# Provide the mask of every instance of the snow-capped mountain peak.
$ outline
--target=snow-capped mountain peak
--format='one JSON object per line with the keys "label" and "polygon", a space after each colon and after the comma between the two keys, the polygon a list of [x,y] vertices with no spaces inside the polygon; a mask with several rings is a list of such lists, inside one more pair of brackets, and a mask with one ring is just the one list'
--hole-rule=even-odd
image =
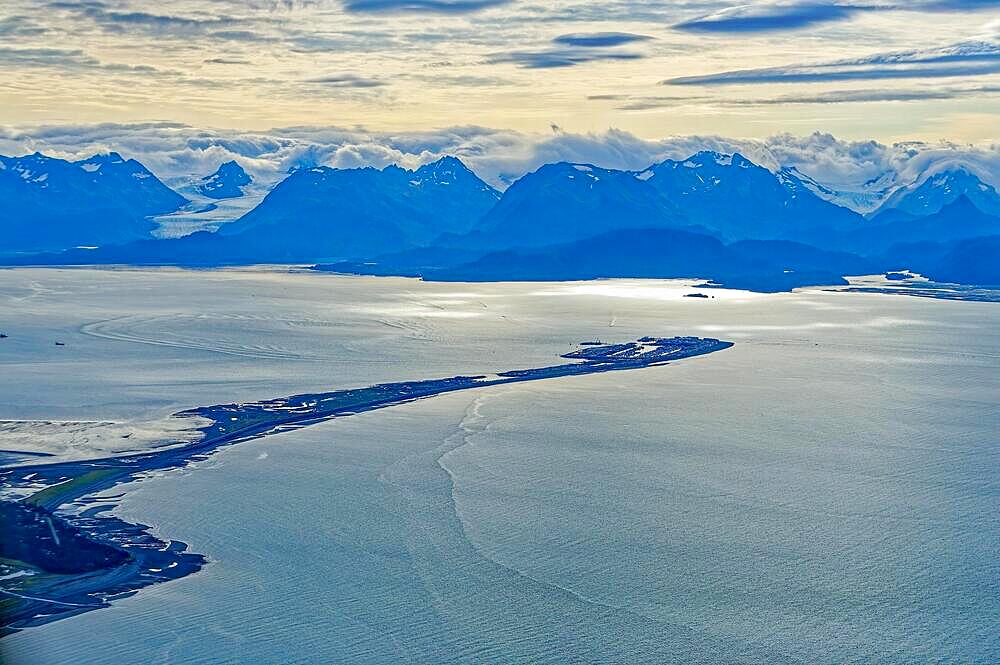
{"label": "snow-capped mountain peak", "polygon": [[879,208],[879,214],[888,210],[897,210],[911,215],[920,216],[934,214],[964,195],[980,210],[988,214],[1000,216],[1000,195],[993,186],[985,182],[969,168],[960,165],[952,168],[931,173],[908,186],[899,189],[889,196]]}
{"label": "snow-capped mountain peak", "polygon": [[409,177],[408,183],[413,187],[436,186],[468,185],[473,188],[499,198],[499,193],[485,183],[457,157],[446,155],[433,162],[422,165],[414,171],[410,172],[396,165],[387,166],[383,171],[394,170],[399,174]]}
{"label": "snow-capped mountain peak", "polygon": [[216,199],[237,198],[243,195],[243,187],[252,183],[252,179],[236,161],[229,161],[220,165],[214,173],[202,179],[195,189],[201,195]]}

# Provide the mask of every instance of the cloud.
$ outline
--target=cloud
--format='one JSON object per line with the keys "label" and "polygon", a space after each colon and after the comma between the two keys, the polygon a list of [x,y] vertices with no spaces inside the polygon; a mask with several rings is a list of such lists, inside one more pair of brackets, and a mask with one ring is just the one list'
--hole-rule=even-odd
{"label": "cloud", "polygon": [[230,27],[237,22],[233,19],[222,17],[203,19],[190,18],[168,15],[159,15],[146,12],[121,12],[107,10],[103,5],[83,3],[60,2],[51,4],[50,7],[73,11],[88,17],[100,25],[118,30],[126,26],[135,29],[144,29],[154,32],[180,32],[188,34],[192,32],[204,32],[211,29]]}
{"label": "cloud", "polygon": [[9,16],[0,19],[0,37],[31,37],[41,35],[48,31],[46,28],[38,24],[28,17],[24,16]]}
{"label": "cloud", "polygon": [[544,69],[570,67],[590,62],[620,60],[634,60],[645,57],[641,54],[632,52],[610,51],[598,51],[591,49],[573,49],[565,48],[536,51],[517,51],[505,54],[495,54],[488,59],[489,63],[513,63],[523,68],[534,69]]}
{"label": "cloud", "polygon": [[8,67],[16,69],[29,67],[52,68],[67,70],[84,70],[89,69],[115,73],[165,73],[152,66],[146,65],[134,65],[118,63],[104,63],[79,49],[41,48],[20,48],[0,47],[0,68]]}
{"label": "cloud", "polygon": [[[7,76],[5,117],[11,121],[158,118],[258,127],[299,122],[376,123],[380,126],[411,127],[470,119],[487,124],[542,127],[550,118],[570,127],[586,127],[587,119],[574,118],[573,102],[588,92],[728,94],[729,90],[640,89],[658,79],[687,74],[709,75],[782,63],[782,51],[792,66],[867,53],[872,49],[893,50],[958,41],[954,34],[978,34],[990,17],[977,14],[940,21],[910,13],[881,18],[812,35],[784,49],[771,38],[734,35],[727,41],[664,31],[664,27],[731,5],[748,5],[756,12],[822,13],[824,6],[855,4],[904,4],[902,0],[821,0],[779,3],[766,0],[685,0],[675,3],[641,0],[531,2],[506,0],[184,0],[151,4],[139,0],[59,1],[8,0],[10,19],[0,18],[0,48],[48,48],[78,52],[64,57],[21,54],[29,81]],[[692,107],[662,121],[673,130],[704,128],[755,134],[786,127],[780,113],[749,119],[701,116]],[[934,108],[937,117],[871,120],[870,131],[879,136],[946,130],[965,109]],[[978,61],[853,66],[844,69],[939,69],[931,77],[994,70],[994,62]],[[620,113],[609,103],[603,107],[617,122],[637,130],[652,118]],[[331,72],[356,72],[369,81],[305,82]],[[974,8],[996,3],[914,1],[913,6]],[[989,135],[986,118],[961,125],[961,136]],[[626,100],[630,110],[691,100]],[[144,85],[137,72],[124,63],[160,68]],[[809,127],[844,127],[843,118],[820,118]],[[875,74],[851,72],[837,88],[866,87],[846,82]],[[886,23],[885,46],[870,33]],[[798,71],[801,80],[838,75]],[[40,29],[48,31],[36,37],[3,36]],[[620,83],[591,77],[612,70]],[[15,67],[9,54],[0,55],[0,66]],[[734,18],[737,9],[711,16]],[[704,107],[711,114],[714,100],[706,99]],[[465,94],[474,86],[484,94]],[[914,76],[907,70],[890,76]],[[793,81],[797,72],[781,72]]]}
{"label": "cloud", "polygon": [[267,23],[266,19],[257,18],[253,21],[225,15],[197,16],[185,16],[151,13],[144,11],[114,11],[101,2],[77,2],[58,1],[49,3],[48,8],[64,11],[76,16],[89,19],[106,32],[122,34],[142,33],[156,37],[177,37],[206,36],[226,40],[256,42],[269,40],[251,28]]}
{"label": "cloud", "polygon": [[343,8],[349,12],[392,13],[407,13],[411,12],[426,13],[457,14],[471,13],[498,6],[508,4],[514,0],[342,0]]}
{"label": "cloud", "polygon": [[1000,182],[1000,144],[963,145],[946,142],[904,142],[888,145],[875,141],[843,141],[827,133],[817,132],[807,136],[779,135],[767,139],[768,149],[776,162],[796,168],[835,190],[846,192],[867,192],[879,195],[868,197],[857,197],[852,202],[859,211],[867,212],[875,208],[885,195],[897,188],[921,181],[933,174],[949,169],[964,168],[975,173],[986,182],[997,186]]}
{"label": "cloud", "polygon": [[203,64],[241,65],[247,65],[252,64],[248,59],[236,58],[216,57],[203,60]]}
{"label": "cloud", "polygon": [[681,31],[713,33],[758,32],[800,29],[821,23],[843,20],[860,11],[871,9],[871,7],[854,6],[830,3],[805,3],[801,4],[780,4],[766,5],[762,7],[749,5],[729,8],[691,20],[675,24],[674,28]]}
{"label": "cloud", "polygon": [[613,94],[599,95],[589,95],[586,99],[594,101],[615,101],[621,103],[614,108],[625,111],[641,111],[665,108],[671,108],[710,101],[709,98],[696,96],[695,97],[683,96],[659,95],[653,96],[619,95]]}
{"label": "cloud", "polygon": [[818,2],[814,0],[803,2],[769,2],[728,7],[712,13],[678,23],[673,26],[677,30],[700,33],[748,33],[797,30],[831,22],[847,20],[862,12],[906,11],[915,12],[965,12],[1000,7],[1000,0],[910,0],[903,2],[874,1],[870,2]]}
{"label": "cloud", "polygon": [[317,78],[307,80],[307,82],[321,84],[332,87],[341,88],[373,88],[385,86],[387,84],[378,80],[366,78],[355,74],[347,73],[341,74],[332,74]]}
{"label": "cloud", "polygon": [[748,106],[757,106],[799,104],[825,104],[887,102],[899,102],[954,99],[964,97],[990,95],[1000,93],[1000,85],[992,86],[960,87],[949,87],[933,89],[911,90],[838,90],[808,95],[784,95],[771,98],[734,100],[724,100],[721,105]]}
{"label": "cloud", "polygon": [[100,63],[97,59],[87,55],[81,49],[37,48],[22,48],[0,47],[0,65],[27,66],[40,66],[44,67],[57,66],[95,66]]}
{"label": "cloud", "polygon": [[615,47],[631,43],[650,40],[648,36],[629,33],[613,32],[600,32],[596,33],[580,33],[561,35],[552,40],[554,46],[546,49],[517,51],[495,54],[487,60],[491,63],[512,63],[526,69],[546,69],[571,67],[586,63],[599,61],[635,60],[645,57],[642,53],[618,50]]}
{"label": "cloud", "polygon": [[433,73],[435,74],[408,74],[404,78],[438,84],[444,83],[450,86],[461,87],[473,87],[477,88],[492,87],[498,87],[510,85],[511,81],[505,78],[497,76],[455,75],[445,75]]}
{"label": "cloud", "polygon": [[898,102],[946,100],[968,97],[981,97],[1000,93],[1000,85],[984,85],[980,86],[963,86],[937,87],[930,89],[869,89],[835,90],[809,94],[795,94],[758,98],[716,98],[704,96],[652,96],[609,94],[588,95],[587,100],[621,102],[614,108],[625,111],[641,111],[682,106],[696,103],[711,107],[755,107],[770,106],[855,103]]}
{"label": "cloud", "polygon": [[229,41],[256,43],[275,41],[275,39],[250,30],[218,30],[207,33],[207,36],[212,38]]}
{"label": "cloud", "polygon": [[882,53],[863,58],[839,60],[823,63],[790,65],[775,67],[729,71],[713,74],[673,78],[662,82],[669,85],[715,85],[869,80],[974,76],[1000,73],[1000,45],[990,42],[976,41],[956,44],[942,48]]}
{"label": "cloud", "polygon": [[634,42],[652,40],[652,37],[638,34],[618,32],[596,32],[594,33],[581,33],[567,34],[556,37],[553,42],[560,45],[575,47],[612,47]]}

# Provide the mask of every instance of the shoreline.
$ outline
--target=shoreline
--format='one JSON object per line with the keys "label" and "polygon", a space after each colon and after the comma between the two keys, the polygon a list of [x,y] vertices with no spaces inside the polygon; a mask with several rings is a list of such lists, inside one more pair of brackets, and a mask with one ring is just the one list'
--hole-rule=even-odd
{"label": "shoreline", "polygon": [[47,486],[20,500],[0,500],[0,507],[12,534],[11,542],[0,555],[0,636],[102,607],[154,584],[184,577],[200,570],[208,561],[202,554],[188,552],[186,543],[156,539],[145,524],[131,524],[107,513],[121,497],[98,499],[91,495],[137,480],[146,472],[179,468],[207,457],[218,448],[329,420],[423,399],[439,394],[512,383],[659,366],[675,360],[707,354],[733,347],[733,343],[712,338],[683,337],[665,338],[643,337],[635,342],[599,345],[588,344],[561,356],[571,362],[551,366],[481,375],[381,384],[354,389],[296,395],[255,402],[205,406],[178,412],[176,416],[200,416],[209,420],[201,439],[183,446],[102,458],[44,464],[0,467],[0,487],[9,490],[45,482]]}

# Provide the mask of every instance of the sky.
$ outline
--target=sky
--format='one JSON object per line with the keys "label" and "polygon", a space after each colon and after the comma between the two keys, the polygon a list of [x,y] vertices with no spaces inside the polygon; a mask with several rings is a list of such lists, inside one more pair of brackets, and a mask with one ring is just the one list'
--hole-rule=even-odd
{"label": "sky", "polygon": [[103,148],[144,156],[169,174],[204,169],[226,156],[241,155],[262,172],[310,162],[346,165],[423,162],[441,152],[453,152],[478,165],[497,184],[546,159],[574,157],[612,167],[642,167],[641,161],[676,155],[690,147],[737,147],[760,158],[825,168],[823,178],[841,178],[832,156],[849,156],[854,179],[922,153],[961,148],[995,177],[1000,170],[1000,0],[790,0],[757,2],[618,0],[166,0],[155,2],[129,0],[6,0],[0,4],[0,153],[11,154],[39,149],[68,157]]}
{"label": "sky", "polygon": [[378,131],[411,131],[470,125],[535,132],[555,126],[569,132],[593,132],[615,127],[645,138],[692,133],[761,138],[785,131],[801,135],[820,130],[851,139],[946,139],[972,142],[996,139],[1000,98],[1000,0],[892,0],[752,2],[617,0],[167,0],[156,2],[125,0],[5,0],[0,9],[0,120],[3,124],[171,121],[196,126],[252,130],[305,125],[367,128]]}

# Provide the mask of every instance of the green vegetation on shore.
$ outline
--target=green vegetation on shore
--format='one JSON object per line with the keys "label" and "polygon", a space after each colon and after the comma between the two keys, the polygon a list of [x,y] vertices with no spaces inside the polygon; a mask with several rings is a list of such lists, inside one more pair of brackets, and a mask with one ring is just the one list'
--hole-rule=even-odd
{"label": "green vegetation on shore", "polygon": [[120,473],[120,469],[96,469],[66,481],[50,486],[24,499],[23,503],[39,507],[51,509],[63,503],[63,497],[77,496],[79,488],[102,480],[115,473]]}

